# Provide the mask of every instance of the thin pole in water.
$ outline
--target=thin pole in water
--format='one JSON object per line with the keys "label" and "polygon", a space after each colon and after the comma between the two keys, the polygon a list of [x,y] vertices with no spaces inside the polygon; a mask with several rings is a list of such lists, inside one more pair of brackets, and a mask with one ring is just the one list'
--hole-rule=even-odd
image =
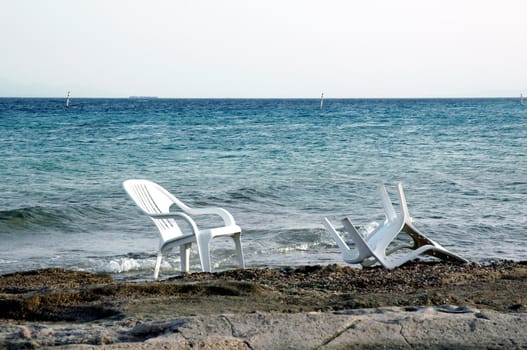
{"label": "thin pole in water", "polygon": [[323,108],[323,104],[324,100],[323,101],[324,97],[324,93],[321,94],[320,103],[320,110],[324,109]]}
{"label": "thin pole in water", "polygon": [[70,104],[70,91],[68,91],[67,94],[66,104],[66,108],[69,108]]}

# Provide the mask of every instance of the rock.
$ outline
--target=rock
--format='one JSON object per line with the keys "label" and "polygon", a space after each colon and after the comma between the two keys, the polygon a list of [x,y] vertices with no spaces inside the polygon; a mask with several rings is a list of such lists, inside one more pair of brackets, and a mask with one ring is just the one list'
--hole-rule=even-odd
{"label": "rock", "polygon": [[112,337],[107,330],[104,330],[100,332],[96,338],[95,344],[101,345],[110,344],[114,342],[114,341]]}
{"label": "rock", "polygon": [[38,336],[41,337],[49,337],[54,335],[54,330],[52,328],[48,328],[47,327],[40,329],[38,332]]}
{"label": "rock", "polygon": [[144,321],[128,329],[118,320],[101,323],[77,323],[64,325],[54,324],[53,332],[43,329],[37,333],[38,325],[18,327],[0,323],[0,335],[10,330],[13,335],[0,338],[0,343],[8,348],[34,348],[38,346],[57,350],[76,349],[107,350],[138,350],[165,349],[176,350],[192,348],[205,349],[340,349],[354,347],[372,349],[452,348],[475,349],[481,348],[504,349],[514,349],[527,348],[527,313],[502,313],[490,310],[480,311],[469,310],[450,305],[447,309],[461,312],[445,312],[444,308],[432,307],[402,308],[394,307],[333,312],[283,313],[266,312],[207,315],[161,320]]}
{"label": "rock", "polygon": [[25,326],[22,326],[20,332],[20,337],[26,339],[31,339],[31,332],[29,328]]}

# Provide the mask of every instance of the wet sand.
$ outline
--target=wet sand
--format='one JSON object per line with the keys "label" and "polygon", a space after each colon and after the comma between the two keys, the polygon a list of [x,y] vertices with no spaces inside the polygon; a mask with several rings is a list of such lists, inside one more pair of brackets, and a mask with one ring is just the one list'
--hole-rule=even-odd
{"label": "wet sand", "polygon": [[[330,348],[344,338],[346,332],[338,333],[340,328],[353,313],[364,315],[372,312],[363,310],[382,310],[383,317],[389,314],[401,316],[406,313],[453,315],[467,313],[479,321],[486,318],[477,315],[495,314],[494,330],[499,330],[499,319],[520,318],[523,322],[527,309],[527,262],[500,261],[490,264],[455,265],[444,263],[412,263],[391,271],[378,267],[363,270],[342,265],[292,267],[276,269],[256,269],[234,270],[215,273],[195,273],[178,276],[157,282],[116,282],[110,276],[57,269],[51,269],[23,272],[0,276],[0,345],[6,348],[31,348],[81,345],[90,346],[107,344],[111,348],[149,349],[153,340],[162,335],[170,348],[196,346],[220,348],[224,342],[225,348],[267,348],[256,344],[270,344],[255,339],[241,336],[217,337],[217,330],[207,330],[206,322],[212,324],[222,315],[230,315],[231,324],[260,315],[283,323],[283,327],[310,315],[326,318],[325,324],[336,322],[333,334],[338,335],[325,344],[325,339],[313,339],[314,343]],[[167,334],[182,335],[183,324],[188,328],[190,324],[204,324],[200,338],[166,338]],[[511,336],[507,335],[509,340],[496,348],[515,348],[515,343],[525,345],[521,337],[510,341]],[[381,344],[390,348],[403,348],[390,343],[390,336]],[[65,335],[59,331],[69,327],[71,335]],[[298,343],[291,342],[291,348],[305,348]],[[304,338],[317,336],[308,332]],[[297,324],[293,329],[301,330],[302,326]],[[517,327],[527,327],[520,322]]]}

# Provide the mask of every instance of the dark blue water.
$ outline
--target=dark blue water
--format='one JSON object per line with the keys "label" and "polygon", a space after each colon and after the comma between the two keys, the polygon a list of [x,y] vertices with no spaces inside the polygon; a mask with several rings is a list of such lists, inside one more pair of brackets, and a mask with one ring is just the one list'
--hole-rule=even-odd
{"label": "dark blue water", "polygon": [[[157,233],[152,223],[139,213],[122,188],[122,181],[131,178],[145,178],[158,182],[191,206],[220,206],[230,210],[244,231],[242,237],[248,267],[342,263],[338,250],[322,227],[323,216],[338,217],[347,213],[359,225],[382,220],[382,212],[375,189],[383,181],[395,200],[395,184],[402,180],[414,222],[421,230],[446,247],[473,261],[500,259],[525,260],[527,252],[527,108],[514,99],[326,100],[321,112],[318,100],[232,99],[75,99],[68,110],[63,99],[8,99],[0,99],[0,273],[51,266],[109,272],[121,276],[151,276],[157,245]],[[219,240],[211,249],[216,270],[236,266],[230,241]],[[162,274],[177,273],[180,258],[174,253],[164,262]],[[200,268],[197,253],[192,252],[192,269]]]}

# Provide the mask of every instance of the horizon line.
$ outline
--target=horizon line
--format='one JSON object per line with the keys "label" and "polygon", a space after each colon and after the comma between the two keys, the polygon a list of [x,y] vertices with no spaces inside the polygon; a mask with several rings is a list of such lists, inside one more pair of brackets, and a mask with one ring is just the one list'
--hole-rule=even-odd
{"label": "horizon line", "polygon": [[[320,100],[321,97],[165,97],[142,95],[135,95],[118,97],[114,96],[113,97],[95,96],[71,96],[70,94],[69,99],[121,99],[140,100],[185,99],[199,99],[248,100],[284,99],[283,100],[307,99]],[[429,99],[513,99],[522,98],[521,93],[520,96],[481,96],[477,97],[473,96],[457,97],[330,97],[324,96],[324,100],[331,100],[346,99],[355,100],[378,99],[393,100],[397,99],[401,100],[406,99],[420,99],[424,100]],[[65,99],[67,96],[0,96],[0,99]],[[522,96],[526,98],[527,96]]]}

